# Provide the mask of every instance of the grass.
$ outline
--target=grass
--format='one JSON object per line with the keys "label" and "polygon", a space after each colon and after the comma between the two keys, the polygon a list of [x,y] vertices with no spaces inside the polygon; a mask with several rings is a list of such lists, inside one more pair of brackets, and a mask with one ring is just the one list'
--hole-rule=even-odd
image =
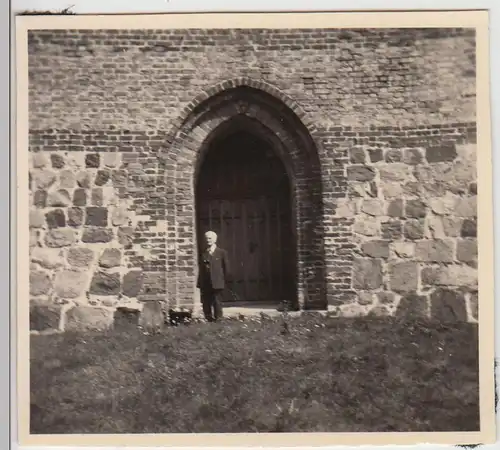
{"label": "grass", "polygon": [[230,319],[220,323],[170,327],[160,334],[146,335],[137,329],[88,334],[38,335],[31,336],[31,433],[96,433],[281,432],[368,432],[479,431],[478,388],[478,351],[477,326],[472,324],[446,325],[427,322],[400,323],[386,319],[339,319],[305,315],[289,320],[290,334],[283,335],[281,320],[238,321]]}

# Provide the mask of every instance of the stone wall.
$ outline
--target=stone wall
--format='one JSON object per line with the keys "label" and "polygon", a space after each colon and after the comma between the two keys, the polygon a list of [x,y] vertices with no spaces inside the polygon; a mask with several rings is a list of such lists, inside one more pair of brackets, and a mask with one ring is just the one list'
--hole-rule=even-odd
{"label": "stone wall", "polygon": [[475,43],[473,30],[409,29],[401,30],[115,30],[42,30],[29,32],[30,132],[30,233],[32,330],[110,327],[117,313],[139,309],[146,318],[162,307],[194,305],[189,288],[169,291],[169,278],[179,265],[192,268],[192,230],[186,228],[181,219],[191,215],[194,201],[179,206],[175,197],[192,175],[179,178],[179,170],[193,171],[189,153],[174,154],[172,143],[209,97],[237,85],[252,85],[281,101],[303,124],[315,146],[320,167],[324,211],[322,215],[326,298],[330,308],[342,315],[372,314],[431,315],[443,320],[476,320],[477,314]]}

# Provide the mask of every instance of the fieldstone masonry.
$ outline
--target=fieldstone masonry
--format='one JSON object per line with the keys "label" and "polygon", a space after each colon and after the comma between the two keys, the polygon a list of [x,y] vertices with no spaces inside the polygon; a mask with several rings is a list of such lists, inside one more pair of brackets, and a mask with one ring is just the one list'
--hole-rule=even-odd
{"label": "fieldstone masonry", "polygon": [[30,119],[30,326],[33,331],[107,329],[128,311],[139,311],[139,322],[159,326],[158,314],[174,306],[192,307],[195,301],[194,183],[198,161],[209,135],[237,116],[256,124],[256,132],[268,133],[293,176],[296,188],[298,248],[298,296],[302,309],[327,309],[343,317],[364,315],[436,318],[443,321],[477,321],[477,253],[475,71],[475,34],[468,29],[306,30],[37,30],[29,33]]}

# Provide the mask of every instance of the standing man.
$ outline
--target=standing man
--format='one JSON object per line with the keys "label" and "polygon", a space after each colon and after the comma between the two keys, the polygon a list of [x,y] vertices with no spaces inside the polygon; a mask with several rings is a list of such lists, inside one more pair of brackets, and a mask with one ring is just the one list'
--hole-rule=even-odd
{"label": "standing man", "polygon": [[229,270],[228,256],[226,251],[216,246],[217,238],[216,232],[208,231],[205,235],[206,250],[202,253],[200,260],[200,267],[197,286],[200,290],[204,315],[207,321],[211,322],[219,319],[223,317],[222,298],[222,294],[225,288],[226,281]]}

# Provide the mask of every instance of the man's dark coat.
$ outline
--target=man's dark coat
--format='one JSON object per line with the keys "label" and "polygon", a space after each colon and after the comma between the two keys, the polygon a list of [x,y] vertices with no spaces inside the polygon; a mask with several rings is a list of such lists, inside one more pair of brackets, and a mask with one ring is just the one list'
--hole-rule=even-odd
{"label": "man's dark coat", "polygon": [[197,286],[201,290],[208,290],[212,289],[216,290],[225,288],[225,285],[229,271],[229,265],[227,252],[217,246],[211,256],[207,249],[200,257],[200,267]]}

